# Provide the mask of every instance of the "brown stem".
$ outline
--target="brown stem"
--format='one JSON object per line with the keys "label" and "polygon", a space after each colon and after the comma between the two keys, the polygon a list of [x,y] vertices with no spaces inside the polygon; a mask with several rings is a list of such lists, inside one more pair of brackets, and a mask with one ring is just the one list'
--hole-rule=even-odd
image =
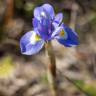
{"label": "brown stem", "polygon": [[8,23],[11,19],[12,21],[14,9],[14,0],[6,0],[6,8],[5,17],[4,21],[5,19],[5,24],[9,24]]}
{"label": "brown stem", "polygon": [[46,50],[48,55],[48,57],[50,61],[48,62],[50,62],[48,66],[48,67],[50,70],[54,78],[56,78],[56,62],[55,57],[52,46],[51,42],[47,42],[45,46],[46,46]]}

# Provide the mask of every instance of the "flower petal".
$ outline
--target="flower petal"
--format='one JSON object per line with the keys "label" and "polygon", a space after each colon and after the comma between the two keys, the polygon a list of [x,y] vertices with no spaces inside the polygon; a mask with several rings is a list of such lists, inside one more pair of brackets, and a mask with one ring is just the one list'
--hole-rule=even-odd
{"label": "flower petal", "polygon": [[73,30],[69,27],[65,25],[63,25],[64,29],[64,31],[68,34],[68,38],[73,42],[77,42],[79,44],[78,38],[78,34]]}
{"label": "flower petal", "polygon": [[55,15],[53,7],[49,4],[45,4],[41,7],[43,8],[44,8],[44,10],[49,14],[47,15],[51,15],[49,16],[53,19]]}
{"label": "flower petal", "polygon": [[53,29],[54,30],[52,25],[51,27],[51,21],[47,18],[42,17],[41,20],[41,22],[38,22],[38,27],[36,24],[37,28],[36,26],[35,29],[34,29],[37,34],[44,40],[46,40],[50,39],[50,37],[52,33]]}
{"label": "flower petal", "polygon": [[53,19],[55,15],[54,10],[52,6],[48,4],[44,4],[43,6],[37,7],[34,9],[34,17],[38,19],[39,20],[41,20],[41,17],[50,18],[48,19]]}
{"label": "flower petal", "polygon": [[34,17],[38,19],[39,21],[41,17],[41,12],[43,12],[43,8],[41,7],[36,7],[34,10]]}
{"label": "flower petal", "polygon": [[32,24],[33,22],[33,27],[36,28],[38,27],[39,21],[35,18],[33,18]]}
{"label": "flower petal", "polygon": [[44,45],[44,41],[40,39],[37,40],[36,37],[36,32],[32,31],[27,32],[21,39],[20,42],[21,53],[27,55],[32,55],[37,53],[42,49]]}
{"label": "flower petal", "polygon": [[58,39],[58,42],[63,45],[67,47],[71,47],[75,45],[76,44],[71,44],[73,43],[69,40],[65,40],[61,38],[62,39]]}
{"label": "flower petal", "polygon": [[59,33],[63,30],[63,27],[61,26],[59,27],[57,27],[54,31],[51,36],[53,38],[57,37]]}
{"label": "flower petal", "polygon": [[53,23],[55,26],[56,27],[62,22],[63,18],[63,14],[62,13],[58,13],[55,17],[55,18],[53,22]]}
{"label": "flower petal", "polygon": [[[64,28],[63,30],[64,30],[65,33],[64,34],[66,33],[66,35],[62,36],[60,35],[59,38],[57,39],[59,43],[63,44],[64,46],[66,46],[66,47],[72,47],[72,46],[75,46],[79,44],[78,37],[77,33],[67,26],[63,25],[63,28]],[[66,36],[67,35],[67,36]],[[65,38],[66,37],[66,38]]]}
{"label": "flower petal", "polygon": [[34,32],[36,32],[40,37],[40,33],[38,31],[39,25],[40,27],[40,22],[35,18],[34,17],[32,22],[33,24]]}

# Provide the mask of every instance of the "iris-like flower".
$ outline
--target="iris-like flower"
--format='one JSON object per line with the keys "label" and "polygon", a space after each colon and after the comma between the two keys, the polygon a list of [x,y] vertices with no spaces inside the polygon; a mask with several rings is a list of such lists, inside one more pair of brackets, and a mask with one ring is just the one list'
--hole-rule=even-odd
{"label": "iris-like flower", "polygon": [[70,47],[75,46],[79,44],[78,40],[78,36],[76,32],[64,24],[62,22],[63,18],[63,14],[61,13],[57,13],[59,14],[55,15],[54,10],[52,6],[48,4],[45,4],[39,7],[36,7],[34,10],[34,17],[32,22],[33,24],[33,31],[30,31],[28,32],[21,38],[20,43],[21,50],[22,54],[31,55],[38,53],[43,47],[46,42],[50,42],[50,40],[55,39],[61,44],[67,47]]}

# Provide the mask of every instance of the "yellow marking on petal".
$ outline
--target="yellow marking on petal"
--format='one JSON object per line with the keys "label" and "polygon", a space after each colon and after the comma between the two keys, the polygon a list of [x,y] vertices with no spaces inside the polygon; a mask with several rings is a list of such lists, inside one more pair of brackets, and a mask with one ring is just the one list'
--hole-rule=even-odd
{"label": "yellow marking on petal", "polygon": [[66,37],[68,37],[66,32],[65,32],[63,29],[60,33],[61,38],[66,39],[68,38]]}
{"label": "yellow marking on petal", "polygon": [[63,29],[60,33],[60,36],[65,36],[66,33],[65,33]]}
{"label": "yellow marking on petal", "polygon": [[39,35],[36,35],[35,38],[36,42],[40,41],[41,39]]}

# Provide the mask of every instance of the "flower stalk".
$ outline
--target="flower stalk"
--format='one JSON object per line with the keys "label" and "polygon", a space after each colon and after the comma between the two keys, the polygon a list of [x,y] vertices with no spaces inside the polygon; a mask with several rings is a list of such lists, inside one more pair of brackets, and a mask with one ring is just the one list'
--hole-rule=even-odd
{"label": "flower stalk", "polygon": [[48,57],[50,61],[48,62],[50,62],[48,66],[54,78],[56,78],[56,63],[55,56],[53,50],[53,48],[51,42],[48,42],[44,45],[46,46],[46,50],[48,55]]}
{"label": "flower stalk", "polygon": [[53,49],[51,42],[47,42],[45,45],[47,55],[49,60],[48,69],[48,75],[47,73],[48,77],[48,81],[52,92],[52,96],[58,96],[57,93],[58,95],[57,91],[58,92],[57,88],[56,79],[56,61]]}

